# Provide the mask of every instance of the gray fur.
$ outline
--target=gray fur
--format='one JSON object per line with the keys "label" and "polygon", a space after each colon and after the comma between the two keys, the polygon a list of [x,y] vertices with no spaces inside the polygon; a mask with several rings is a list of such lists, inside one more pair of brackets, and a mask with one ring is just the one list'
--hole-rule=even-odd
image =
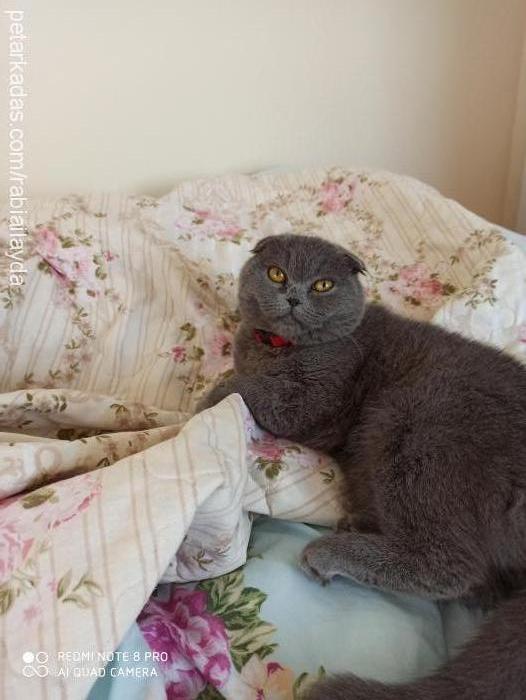
{"label": "gray fur", "polygon": [[[383,590],[409,592],[434,600],[458,599],[491,607],[526,586],[526,369],[507,355],[429,324],[404,319],[377,305],[366,305],[358,276],[364,265],[344,249],[314,237],[283,235],[262,240],[242,270],[239,295],[241,320],[234,347],[235,374],[212,390],[200,407],[212,406],[231,392],[240,392],[259,424],[274,434],[331,453],[341,462],[347,481],[345,529],[310,543],[303,552],[301,565],[308,575],[324,582],[339,574]],[[526,697],[526,596],[519,594],[499,607],[478,637],[450,664],[434,676],[410,685],[388,687],[349,675],[322,681],[308,695],[309,700],[385,700],[493,699],[514,700]],[[254,342],[253,328],[261,328],[294,341],[294,347],[277,349]],[[280,286],[268,279],[267,268],[276,264],[288,274],[287,282]],[[310,285],[318,278],[329,278],[336,283],[330,292],[314,293]],[[300,301],[293,308],[286,299],[291,295]]]}

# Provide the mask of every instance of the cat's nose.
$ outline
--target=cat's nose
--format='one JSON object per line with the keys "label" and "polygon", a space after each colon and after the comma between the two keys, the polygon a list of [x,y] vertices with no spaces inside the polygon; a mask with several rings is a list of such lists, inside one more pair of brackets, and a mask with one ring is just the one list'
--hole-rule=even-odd
{"label": "cat's nose", "polygon": [[287,300],[291,307],[294,307],[300,304],[300,300],[298,298],[294,297],[289,297]]}

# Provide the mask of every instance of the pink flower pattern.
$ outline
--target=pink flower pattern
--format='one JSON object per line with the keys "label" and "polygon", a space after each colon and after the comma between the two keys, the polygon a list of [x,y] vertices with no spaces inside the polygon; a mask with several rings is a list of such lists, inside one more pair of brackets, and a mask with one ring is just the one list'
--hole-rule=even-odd
{"label": "pink flower pattern", "polygon": [[152,650],[168,653],[168,661],[161,663],[167,682],[167,696],[173,700],[193,700],[204,688],[207,682],[217,688],[223,687],[230,675],[232,667],[226,631],[223,621],[217,616],[207,612],[207,592],[179,587],[173,587],[166,603],[152,597],[138,617],[138,623],[145,638]]}
{"label": "pink flower pattern", "polygon": [[69,286],[78,283],[88,287],[97,288],[98,286],[95,274],[96,266],[90,253],[85,246],[75,246],[63,247],[58,235],[54,230],[47,228],[36,229],[35,235],[36,245],[35,250],[48,264],[52,273],[63,286]]}
{"label": "pink flower pattern", "polygon": [[33,603],[26,607],[23,612],[24,621],[27,623],[31,623],[32,621],[37,619],[40,615],[41,611],[40,607]]}
{"label": "pink flower pattern", "polygon": [[175,229],[181,231],[184,235],[191,231],[192,235],[196,235],[207,238],[213,238],[222,241],[228,241],[236,243],[240,242],[244,234],[245,230],[235,219],[232,215],[226,214],[220,214],[211,210],[203,208],[199,208],[183,207],[173,222]]}
{"label": "pink flower pattern", "polygon": [[60,242],[56,231],[52,229],[43,227],[35,230],[36,252],[43,258],[47,260],[55,256],[60,246]]}
{"label": "pink flower pattern", "polygon": [[179,363],[184,363],[187,357],[187,353],[185,347],[181,345],[176,345],[171,348],[170,353],[172,358],[174,362]]}
{"label": "pink flower pattern", "polygon": [[[94,498],[101,494],[101,485],[99,477],[94,474],[88,473],[58,483],[51,487],[43,487],[48,490],[49,497],[35,505],[21,497],[8,498],[0,505],[0,584],[8,581],[15,570],[23,565],[34,544],[43,533],[58,527],[86,510]],[[38,494],[37,490],[30,495]]]}
{"label": "pink flower pattern", "polygon": [[254,439],[250,442],[250,451],[258,457],[270,461],[280,461],[285,453],[286,447],[280,445],[274,437],[269,434],[264,434],[263,437]]}
{"label": "pink flower pattern", "polygon": [[390,296],[394,302],[397,296],[401,301],[405,301],[417,306],[433,307],[441,303],[441,299],[447,292],[446,288],[440,280],[434,275],[430,271],[424,263],[415,263],[410,265],[402,266],[399,271],[397,279],[385,281],[381,286],[388,299]]}
{"label": "pink flower pattern", "polygon": [[232,355],[231,355],[233,340],[233,334],[227,331],[220,330],[214,332],[213,336],[205,345],[205,350],[203,366],[203,371],[206,376],[217,376],[229,369],[232,365]]}
{"label": "pink flower pattern", "polygon": [[101,494],[102,488],[100,477],[95,474],[90,473],[59,482],[53,486],[55,497],[46,501],[39,507],[39,523],[46,522],[48,529],[53,529],[72,519],[87,510],[93,500]]}
{"label": "pink flower pattern", "polygon": [[327,180],[322,185],[320,189],[321,198],[319,202],[319,214],[327,214],[341,212],[349,203],[353,199],[357,185],[356,180],[349,182],[334,180]]}
{"label": "pink flower pattern", "polygon": [[443,289],[442,283],[436,278],[431,276],[427,267],[422,264],[418,263],[411,265],[402,267],[400,271],[400,279],[403,285],[406,289],[411,291],[413,297],[423,301],[433,300],[442,295]]}
{"label": "pink flower pattern", "polygon": [[211,344],[210,349],[211,354],[215,357],[222,357],[229,356],[231,353],[232,344],[233,340],[232,334],[224,332],[220,332],[215,334]]}
{"label": "pink flower pattern", "polygon": [[12,574],[24,561],[32,547],[34,539],[23,531],[18,520],[14,518],[10,520],[7,513],[1,511],[0,516],[0,585],[9,580]]}
{"label": "pink flower pattern", "polygon": [[48,227],[40,227],[34,231],[35,251],[48,266],[48,270],[56,279],[63,291],[71,292],[75,291],[76,296],[96,297],[100,295],[101,289],[98,273],[100,261],[110,262],[116,257],[111,251],[105,250],[97,257],[86,243],[70,237],[67,242],[55,229]]}

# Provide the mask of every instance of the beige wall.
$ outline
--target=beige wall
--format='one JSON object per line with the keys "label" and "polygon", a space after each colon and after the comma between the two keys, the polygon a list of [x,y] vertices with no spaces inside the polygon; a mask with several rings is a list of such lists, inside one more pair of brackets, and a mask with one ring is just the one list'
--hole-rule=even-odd
{"label": "beige wall", "polygon": [[521,68],[518,86],[516,112],[513,134],[505,213],[505,220],[510,222],[509,225],[526,234],[526,36],[525,38],[522,56]]}
{"label": "beige wall", "polygon": [[27,117],[29,189],[34,195],[97,188],[161,192],[182,176],[275,167],[336,163],[382,167],[420,177],[492,220],[503,221],[520,62],[526,15],[525,0],[175,0],[84,2],[77,0],[33,0],[27,23],[31,38],[30,97]]}

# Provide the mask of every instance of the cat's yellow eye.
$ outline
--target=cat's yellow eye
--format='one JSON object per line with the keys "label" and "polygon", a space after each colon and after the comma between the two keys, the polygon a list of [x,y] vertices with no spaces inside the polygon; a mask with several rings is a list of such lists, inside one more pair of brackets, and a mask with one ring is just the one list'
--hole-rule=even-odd
{"label": "cat's yellow eye", "polygon": [[267,271],[268,276],[271,281],[281,284],[281,283],[285,282],[286,278],[286,274],[279,267],[275,266],[270,266]]}
{"label": "cat's yellow eye", "polygon": [[334,284],[332,280],[326,279],[321,279],[314,282],[312,286],[312,289],[317,292],[326,292],[333,288]]}

